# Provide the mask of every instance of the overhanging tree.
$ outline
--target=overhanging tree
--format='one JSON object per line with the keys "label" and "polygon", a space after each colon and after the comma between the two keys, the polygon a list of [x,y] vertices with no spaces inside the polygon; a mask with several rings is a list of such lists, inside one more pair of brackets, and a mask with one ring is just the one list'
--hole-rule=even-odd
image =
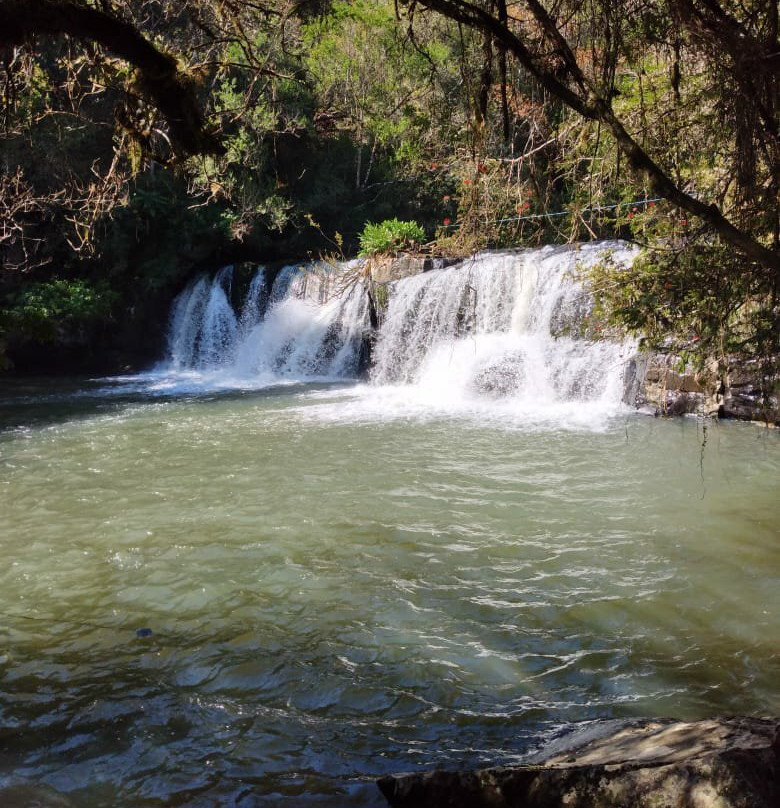
{"label": "overhanging tree", "polygon": [[129,62],[137,71],[136,84],[139,91],[164,114],[170,128],[171,139],[186,153],[199,153],[218,151],[221,147],[219,141],[205,128],[204,117],[194,81],[181,71],[175,57],[159,49],[142,34],[135,25],[110,11],[110,4],[94,7],[75,0],[0,0],[0,49],[7,52],[9,48],[29,42],[40,36],[67,35],[79,40],[99,44],[107,51]]}
{"label": "overhanging tree", "polygon": [[241,187],[233,196],[229,171],[235,166],[237,134],[250,132],[255,144],[287,130],[276,115],[277,97],[270,85],[289,79],[278,74],[278,65],[295,46],[295,20],[290,20],[294,0],[223,0],[184,0],[174,4],[151,0],[0,0],[0,250],[0,262],[7,271],[28,271],[51,261],[55,242],[66,241],[75,252],[93,253],[101,225],[127,202],[136,181],[164,167],[188,183],[192,196],[181,204],[216,204],[238,208],[237,217],[262,218],[263,194],[275,178],[248,165],[243,177],[265,181],[249,200]]}
{"label": "overhanging tree", "polygon": [[[490,36],[553,96],[585,119],[596,121],[611,134],[634,173],[646,180],[654,193],[695,216],[726,243],[738,249],[747,258],[774,273],[780,273],[780,253],[778,249],[778,177],[780,173],[777,115],[778,66],[779,62],[777,8],[775,0],[758,0],[746,9],[741,3],[729,11],[714,0],[660,0],[637,9],[628,3],[612,0],[605,1],[607,29],[597,34],[591,30],[595,3],[573,2],[545,4],[539,0],[525,0],[509,3],[502,0],[399,0],[412,17],[418,8],[429,9]],[[646,150],[613,108],[615,64],[620,55],[626,26],[656,26],[660,18],[668,28],[679,26],[699,43],[704,57],[710,53],[727,54],[727,62],[711,68],[727,71],[744,97],[744,104],[749,113],[750,131],[736,145],[744,157],[745,144],[760,141],[768,176],[763,191],[765,207],[772,220],[769,247],[762,235],[736,223],[715,202],[686,192],[684,177],[676,177]],[[589,49],[587,70],[581,46],[598,36],[601,40]]]}

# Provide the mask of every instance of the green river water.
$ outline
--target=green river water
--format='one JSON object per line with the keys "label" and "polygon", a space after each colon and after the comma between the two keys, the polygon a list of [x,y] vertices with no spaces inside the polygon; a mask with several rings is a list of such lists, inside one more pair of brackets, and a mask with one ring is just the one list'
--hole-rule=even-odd
{"label": "green river water", "polygon": [[461,767],[515,760],[570,722],[630,716],[704,717],[722,713],[777,714],[780,710],[780,435],[753,425],[645,418],[624,412],[596,425],[523,424],[455,414],[403,416],[360,404],[366,391],[326,385],[168,397],[85,382],[73,385],[6,385],[0,437],[0,786],[45,782],[85,808],[175,806],[381,806],[374,779],[383,773],[437,766]]}

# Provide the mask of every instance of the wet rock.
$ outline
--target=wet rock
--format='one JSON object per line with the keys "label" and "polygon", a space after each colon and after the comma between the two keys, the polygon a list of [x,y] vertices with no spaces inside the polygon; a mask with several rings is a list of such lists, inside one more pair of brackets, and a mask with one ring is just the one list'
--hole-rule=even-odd
{"label": "wet rock", "polygon": [[567,336],[593,339],[596,335],[593,331],[591,322],[594,306],[593,298],[589,295],[580,295],[573,298],[562,296],[557,300],[550,318],[550,333],[556,337]]}
{"label": "wet rock", "polygon": [[522,385],[525,373],[524,367],[525,359],[523,355],[519,353],[505,355],[481,368],[472,381],[472,387],[476,393],[498,397],[512,396]]}
{"label": "wet rock", "polygon": [[[760,362],[753,360],[739,362],[735,361],[729,364],[725,393],[721,413],[721,417],[744,419],[767,423],[769,425],[780,425],[780,401],[778,401],[776,380],[772,379],[766,367],[762,367]],[[774,396],[767,393],[774,390]]]}
{"label": "wet rock", "polygon": [[369,271],[373,283],[381,285],[436,269],[441,269],[459,263],[459,259],[454,257],[434,257],[417,253],[401,253],[394,255],[385,255],[372,257],[368,262]]}
{"label": "wet rock", "polygon": [[[648,369],[649,357],[647,353],[640,353],[628,360],[624,373],[623,386],[624,391],[623,396],[623,401],[631,406],[641,409],[645,404],[643,393],[643,389]],[[649,408],[654,415],[655,413],[655,408]]]}
{"label": "wet rock", "polygon": [[780,719],[726,718],[687,723],[667,720],[654,721],[604,722],[604,733],[595,732],[590,724],[585,732],[576,731],[561,743],[542,751],[540,763],[459,772],[444,771],[386,776],[377,783],[392,808],[619,808],[776,808],[780,803]]}
{"label": "wet rock", "polygon": [[[776,388],[765,367],[755,360],[730,359],[726,367],[719,366],[713,361],[705,370],[696,370],[687,365],[677,356],[652,354],[638,354],[629,364],[626,371],[624,401],[632,406],[653,408],[660,414],[674,415],[693,414],[754,421],[780,426],[780,406]],[[766,395],[774,389],[774,394]]]}
{"label": "wet rock", "polygon": [[370,260],[370,272],[373,283],[384,284],[422,273],[430,268],[430,258],[421,255],[401,253],[394,256],[379,256]]}
{"label": "wet rock", "polygon": [[623,397],[626,402],[638,407],[647,406],[654,407],[660,414],[673,415],[695,414],[706,416],[718,416],[723,404],[723,385],[715,365],[699,371],[687,366],[677,357],[669,355],[651,354],[635,361],[632,376],[627,377],[626,394],[634,393],[631,398]]}

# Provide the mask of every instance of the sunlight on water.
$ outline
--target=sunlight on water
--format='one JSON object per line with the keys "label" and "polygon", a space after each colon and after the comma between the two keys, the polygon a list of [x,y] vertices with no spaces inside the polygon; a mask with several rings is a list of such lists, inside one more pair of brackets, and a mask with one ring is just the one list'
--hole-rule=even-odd
{"label": "sunlight on water", "polygon": [[78,806],[380,806],[373,779],[387,771],[510,761],[565,722],[606,717],[657,715],[693,718],[722,713],[777,714],[780,673],[778,435],[750,425],[651,420],[614,412],[585,427],[573,411],[529,422],[477,407],[454,412],[414,404],[421,391],[398,387],[286,388],[176,399],[103,382],[59,398],[31,393],[4,398],[10,430],[0,434],[0,517],[2,524],[0,691],[0,786],[32,780],[68,793]]}
{"label": "sunlight on water", "polygon": [[436,766],[462,767],[518,760],[569,722],[628,716],[704,717],[719,713],[776,714],[780,673],[778,435],[749,425],[640,419],[621,403],[633,343],[585,337],[592,303],[576,280],[577,262],[597,260],[607,247],[624,262],[632,258],[624,244],[486,254],[389,285],[368,383],[353,383],[365,354],[369,307],[354,267],[286,267],[273,278],[259,268],[236,304],[230,267],[192,282],[174,304],[166,359],[142,376],[72,382],[15,382],[0,398],[0,520],[5,564],[0,571],[0,787],[34,782],[67,793],[80,808],[315,806],[381,806],[374,778],[389,772]]}

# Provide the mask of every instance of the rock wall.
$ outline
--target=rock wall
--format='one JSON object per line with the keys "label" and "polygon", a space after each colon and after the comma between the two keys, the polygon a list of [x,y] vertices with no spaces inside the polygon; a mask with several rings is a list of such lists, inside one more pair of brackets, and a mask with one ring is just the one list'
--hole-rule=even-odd
{"label": "rock wall", "polygon": [[724,373],[714,361],[702,370],[695,369],[676,356],[657,354],[640,354],[633,361],[626,378],[626,402],[656,414],[671,415],[693,414],[754,421],[780,427],[780,409],[776,386],[773,394],[767,396],[763,390],[772,388],[773,380],[766,375],[758,362],[732,359]]}
{"label": "rock wall", "polygon": [[401,253],[395,256],[379,256],[368,259],[368,265],[370,269],[371,279],[374,284],[381,285],[402,279],[434,268],[434,260],[427,256],[408,253]]}
{"label": "rock wall", "polygon": [[666,720],[637,722],[603,722],[607,734],[594,733],[592,724],[583,732],[572,732],[569,741],[548,750],[541,763],[467,771],[440,771],[386,776],[377,782],[391,808],[776,808],[780,803],[780,718],[726,718],[687,723]]}

